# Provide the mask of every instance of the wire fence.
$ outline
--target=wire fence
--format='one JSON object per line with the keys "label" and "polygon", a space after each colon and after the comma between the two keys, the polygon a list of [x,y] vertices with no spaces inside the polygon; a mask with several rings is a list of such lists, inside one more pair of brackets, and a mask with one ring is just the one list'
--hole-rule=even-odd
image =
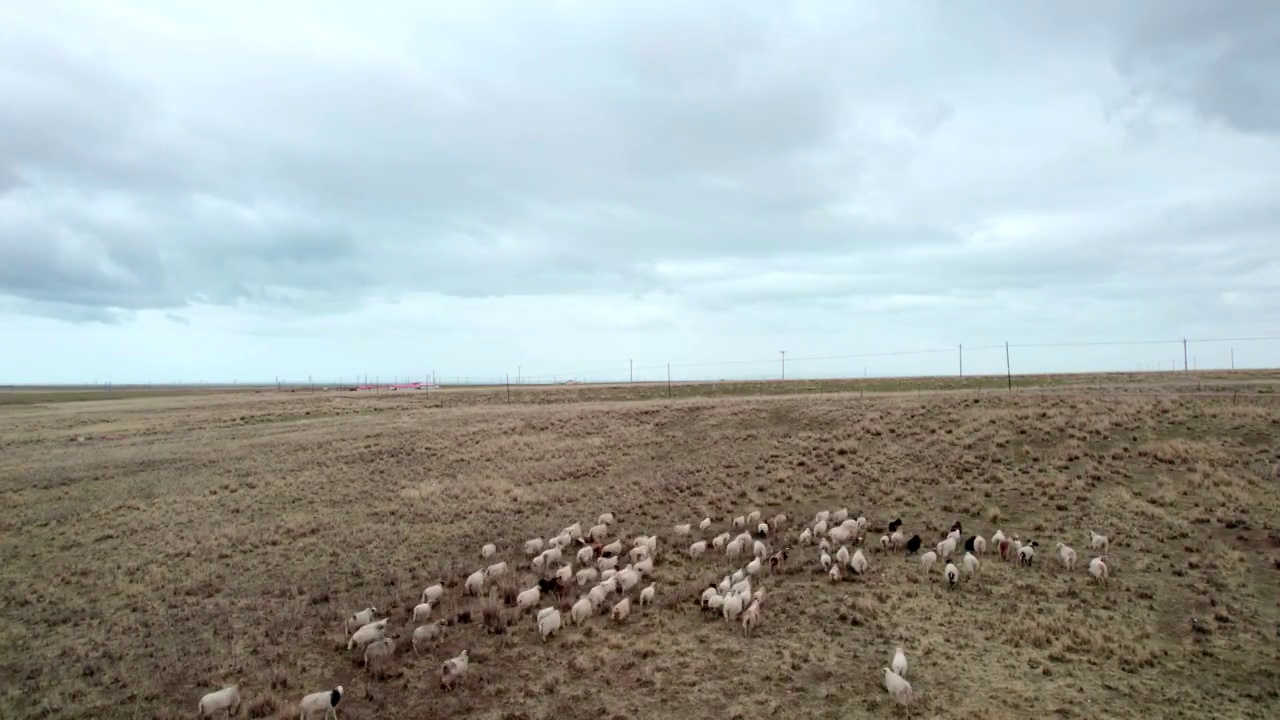
{"label": "wire fence", "polygon": [[279,376],[272,382],[242,383],[294,388],[419,389],[478,386],[780,381],[791,380],[1005,376],[1012,382],[1013,376],[1131,372],[1191,372],[1279,368],[1280,364],[1280,335],[1268,336],[986,344],[904,350],[822,355],[795,354],[780,349],[775,355],[748,359],[666,363],[621,361],[611,367],[557,372],[528,372],[521,364],[514,364],[511,372],[500,374],[470,374],[444,368],[400,373],[357,373],[340,377]]}

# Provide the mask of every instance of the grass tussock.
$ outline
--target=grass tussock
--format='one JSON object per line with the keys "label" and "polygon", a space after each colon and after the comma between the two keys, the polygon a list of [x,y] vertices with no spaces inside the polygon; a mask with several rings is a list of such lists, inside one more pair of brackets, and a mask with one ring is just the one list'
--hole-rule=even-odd
{"label": "grass tussock", "polygon": [[[1153,707],[1178,707],[1181,717],[1265,716],[1280,655],[1269,628],[1280,627],[1280,407],[1269,395],[1095,379],[1096,387],[1046,386],[1042,392],[951,391],[865,396],[828,385],[822,395],[778,398],[802,385],[728,384],[646,401],[646,387],[522,389],[510,407],[488,389],[400,395],[255,393],[134,398],[46,408],[28,403],[0,408],[0,542],[5,543],[6,584],[0,591],[0,718],[187,718],[202,693],[239,680],[248,717],[295,717],[301,695],[343,684],[342,718],[501,717],[609,718],[706,715],[706,696],[731,698],[724,710],[733,717],[888,716],[893,710],[876,673],[901,644],[919,696],[911,717],[1092,717],[1104,692],[1108,718],[1149,718]],[[633,593],[631,617],[611,622],[612,599],[583,625],[567,625],[570,604],[590,588],[544,596],[538,607],[559,606],[567,622],[546,644],[538,636],[533,611],[514,611],[516,594],[534,585],[521,544],[608,511],[618,514],[611,538],[659,534],[659,562]],[[763,572],[752,583],[766,590],[763,618],[748,638],[740,625],[698,608],[701,590],[738,568],[713,549],[698,561],[688,557],[689,538],[675,538],[671,526],[711,517],[706,540],[727,529],[730,520],[758,508],[765,519],[784,511],[791,521],[764,540],[770,553],[790,546],[784,573]],[[1004,532],[1040,542],[1030,569],[1000,561],[989,546],[979,579],[944,588],[940,563],[925,575],[918,558],[879,549],[886,521],[899,517],[929,550],[959,519],[966,535]],[[845,507],[871,521],[863,544],[870,572],[832,584],[818,566],[815,545],[800,546],[796,537],[817,510]],[[362,667],[342,619],[370,605],[386,618],[398,652]],[[413,652],[411,618],[421,588],[442,580],[445,600],[431,614],[448,629],[438,640]],[[1108,587],[1088,582],[1089,528],[1109,534]],[[461,594],[469,573],[498,559],[512,564],[479,598]],[[468,649],[472,668],[452,693],[439,689],[439,664]],[[1057,542],[1074,546],[1080,566],[1073,572],[1050,570]],[[655,582],[653,607],[639,608],[638,589]],[[496,542],[499,554],[481,561],[484,542]]]}

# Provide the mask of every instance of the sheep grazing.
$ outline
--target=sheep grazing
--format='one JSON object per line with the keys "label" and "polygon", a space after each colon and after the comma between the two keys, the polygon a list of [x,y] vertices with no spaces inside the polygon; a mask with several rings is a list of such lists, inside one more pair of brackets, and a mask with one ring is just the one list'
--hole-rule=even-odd
{"label": "sheep grazing", "polygon": [[537,589],[542,593],[549,594],[557,592],[561,588],[562,584],[559,577],[541,578],[536,581]]}
{"label": "sheep grazing", "polygon": [[486,578],[493,578],[500,577],[506,574],[509,568],[507,563],[504,561],[488,566],[485,570],[485,574]]}
{"label": "sheep grazing", "polygon": [[365,648],[363,658],[363,663],[366,668],[370,665],[371,660],[382,658],[388,658],[394,655],[396,641],[391,638],[385,638],[369,643]]}
{"label": "sheep grazing", "polygon": [[742,548],[740,543],[735,539],[727,544],[725,547],[725,553],[727,558],[731,561],[736,561],[741,553]]}
{"label": "sheep grazing", "polygon": [[[859,516],[856,521],[859,531],[863,531],[867,528],[868,524],[868,519],[864,516]],[[901,524],[900,520],[898,524]]]}
{"label": "sheep grazing", "polygon": [[611,557],[619,555],[622,553],[623,546],[621,540],[619,539],[611,543],[602,546],[600,553],[601,557]]}
{"label": "sheep grazing", "polygon": [[618,556],[610,556],[608,557],[602,557],[597,560],[597,568],[602,572],[606,570],[616,568],[618,564]]}
{"label": "sheep grazing", "polygon": [[933,565],[937,562],[938,557],[935,551],[928,551],[921,556],[921,562],[923,569],[926,574],[930,573]]}
{"label": "sheep grazing", "polygon": [[611,619],[615,621],[623,621],[629,616],[631,604],[629,598],[624,597],[621,601],[614,605],[611,611]]}
{"label": "sheep grazing", "polygon": [[424,589],[421,596],[421,602],[429,602],[435,604],[443,597],[444,591],[444,587],[442,583],[437,583]]}
{"label": "sheep grazing", "polygon": [[829,530],[828,537],[832,543],[843,544],[851,541],[854,537],[856,530],[845,526],[839,526]]}
{"label": "sheep grazing", "polygon": [[1103,557],[1094,557],[1089,564],[1089,572],[1093,579],[1101,585],[1106,586],[1108,581],[1108,568]]}
{"label": "sheep grazing", "polygon": [[329,690],[316,692],[304,696],[299,704],[300,714],[300,720],[309,720],[320,713],[322,718],[327,719],[332,715],[334,720],[338,719],[337,708],[344,696],[344,687],[339,685]]}
{"label": "sheep grazing", "polygon": [[618,571],[614,568],[610,568],[603,571],[599,573],[599,581],[606,581],[612,578],[616,575]]}
{"label": "sheep grazing", "polygon": [[465,591],[470,594],[475,595],[479,595],[483,590],[486,577],[485,570],[478,570],[468,576],[464,584]]}
{"label": "sheep grazing", "polygon": [[748,524],[757,524],[760,520],[762,516],[761,511],[757,510],[754,510],[746,516],[746,520]]}
{"label": "sheep grazing", "polygon": [[733,529],[740,529],[745,527],[747,522],[745,516],[738,516],[733,519],[732,524]]}
{"label": "sheep grazing", "polygon": [[771,518],[768,523],[772,531],[776,532],[783,529],[788,519],[785,514],[779,513]]}
{"label": "sheep grazing", "polygon": [[843,567],[848,565],[850,561],[851,555],[846,546],[841,546],[838,551],[835,558],[838,564]]}
{"label": "sheep grazing", "polygon": [[516,604],[517,610],[522,611],[530,608],[537,604],[541,597],[541,590],[539,586],[535,586],[519,593],[516,598]]}
{"label": "sheep grazing", "polygon": [[647,605],[651,605],[654,601],[655,595],[655,583],[651,583],[642,590],[639,596],[639,605],[643,607]]}
{"label": "sheep grazing", "polygon": [[467,671],[469,663],[468,655],[468,651],[464,649],[459,655],[445,662],[441,666],[441,686],[446,689],[451,689],[454,685]]}
{"label": "sheep grazing", "polygon": [[1106,536],[1090,530],[1090,538],[1089,545],[1090,549],[1102,551],[1104,554],[1109,548],[1109,540]]}
{"label": "sheep grazing", "polygon": [[716,550],[723,550],[730,539],[731,533],[725,532],[712,539],[712,548]]}
{"label": "sheep grazing", "polygon": [[741,615],[740,620],[742,624],[744,633],[749,636],[753,626],[759,623],[761,616],[761,605],[759,601],[753,601],[747,609]]}
{"label": "sheep grazing", "polygon": [[656,535],[652,535],[644,538],[644,544],[648,551],[648,558],[656,558],[658,551],[658,539]]}
{"label": "sheep grazing", "polygon": [[957,543],[954,538],[949,537],[938,543],[937,548],[937,552],[940,559],[945,560],[949,559],[949,556],[955,551]]}
{"label": "sheep grazing", "polygon": [[909,539],[908,539],[905,546],[908,554],[914,554],[918,551],[922,544],[922,540],[919,535],[914,535]]}
{"label": "sheep grazing", "polygon": [[639,562],[634,564],[634,570],[643,576],[651,575],[654,567],[654,561],[650,558],[647,557]]}
{"label": "sheep grazing", "polygon": [[902,647],[896,647],[891,662],[891,668],[893,672],[901,677],[905,678],[907,670],[907,660],[904,651]]}
{"label": "sheep grazing", "polygon": [[1055,547],[1056,552],[1060,563],[1068,572],[1073,570],[1077,560],[1077,555],[1074,549],[1059,542]]}
{"label": "sheep grazing", "polygon": [[741,596],[737,594],[731,594],[724,598],[722,606],[722,614],[726,622],[732,622],[737,619],[743,609],[743,601]]}
{"label": "sheep grazing", "polygon": [[558,609],[554,607],[549,607],[539,611],[537,619],[537,626],[543,642],[544,642],[561,627],[561,615]]}
{"label": "sheep grazing", "polygon": [[[899,529],[902,524],[902,520],[899,518],[892,521],[888,524],[888,532],[891,533]],[[859,523],[861,526],[862,518],[859,518]]]}
{"label": "sheep grazing", "polygon": [[769,554],[767,546],[763,542],[757,541],[753,541],[753,554],[755,558],[763,560]]}
{"label": "sheep grazing", "polygon": [[530,556],[536,555],[544,549],[544,542],[542,538],[534,538],[524,542],[523,549],[525,555]]}
{"label": "sheep grazing", "polygon": [[958,534],[962,532],[962,524],[960,520],[958,520],[950,527],[950,532]]}
{"label": "sheep grazing", "polygon": [[674,531],[675,535],[683,537],[683,536],[687,536],[691,533],[692,525],[687,523],[683,524],[674,526]]}
{"label": "sheep grazing", "polygon": [[492,543],[488,543],[483,545],[480,551],[480,555],[482,559],[487,559],[493,556],[496,552],[496,545]]}
{"label": "sheep grazing", "polygon": [[944,575],[948,583],[949,587],[954,588],[959,580],[959,571],[953,563],[948,562],[944,570]]}
{"label": "sheep grazing", "polygon": [[976,556],[971,552],[966,552],[963,558],[963,563],[967,577],[971,580],[975,580],[980,570],[980,564]]}
{"label": "sheep grazing", "polygon": [[347,618],[344,623],[344,632],[350,633],[352,627],[359,628],[372,622],[374,616],[377,611],[376,608],[371,606],[355,613]]}
{"label": "sheep grazing", "polygon": [[690,545],[689,552],[691,559],[696,559],[705,553],[707,549],[707,541],[700,541]]}
{"label": "sheep grazing", "polygon": [[998,529],[992,536],[990,542],[998,547],[1001,542],[1006,539],[1002,529]]}
{"label": "sheep grazing", "polygon": [[1002,537],[997,545],[1000,557],[1002,561],[1007,562],[1011,559],[1013,553],[1012,550],[1012,545],[1010,540]]}
{"label": "sheep grazing", "polygon": [[884,684],[891,697],[904,707],[908,707],[912,701],[912,689],[909,682],[889,668],[883,668]]}
{"label": "sheep grazing", "polygon": [[562,561],[562,550],[558,547],[553,547],[544,551],[541,556],[544,558],[544,563],[548,565],[551,563],[557,563]]}
{"label": "sheep grazing", "polygon": [[218,714],[225,714],[227,718],[238,716],[241,703],[241,698],[238,685],[232,685],[204,695],[198,703],[199,718],[211,718]]}
{"label": "sheep grazing", "polygon": [[820,511],[815,514],[813,521],[815,525],[821,522],[825,522],[829,520],[831,513],[830,511]]}
{"label": "sheep grazing", "polygon": [[1031,543],[1020,547],[1017,554],[1020,563],[1024,566],[1031,566],[1035,553],[1034,548],[1039,544],[1034,541]]}
{"label": "sheep grazing", "polygon": [[819,559],[824,571],[829,571],[832,566],[832,558],[826,550],[822,550],[820,553]]}
{"label": "sheep grazing", "polygon": [[770,529],[768,524],[762,522],[757,525],[756,529],[756,533],[758,536],[765,537],[768,535]]}
{"label": "sheep grazing", "polygon": [[981,556],[985,555],[987,544],[986,540],[982,536],[978,535],[973,537],[973,552],[978,555]]}
{"label": "sheep grazing", "polygon": [[429,617],[433,609],[433,604],[430,602],[422,602],[415,606],[413,610],[412,618],[415,623],[425,619]]}
{"label": "sheep grazing", "polygon": [[869,562],[860,548],[853,555],[849,563],[850,570],[859,575],[865,574],[869,568]]}
{"label": "sheep grazing", "polygon": [[829,521],[835,523],[843,523],[849,516],[849,509],[846,507],[831,513],[829,517]]}
{"label": "sheep grazing", "polygon": [[588,593],[588,599],[592,604],[594,609],[603,605],[612,591],[610,587],[603,584],[600,584],[593,587]]}
{"label": "sheep grazing", "polygon": [[546,564],[546,558],[544,554],[540,554],[533,558],[530,564],[530,569],[539,574],[539,575],[543,574]]}
{"label": "sheep grazing", "polygon": [[614,513],[610,512],[607,512],[600,515],[597,521],[597,524],[604,525],[613,525],[616,521]]}
{"label": "sheep grazing", "polygon": [[571,606],[569,619],[571,623],[580,625],[584,622],[594,613],[595,605],[588,596],[582,596]]}
{"label": "sheep grazing", "polygon": [[413,631],[411,638],[413,651],[417,653],[425,646],[439,639],[442,633],[442,626],[438,622],[421,625]]}
{"label": "sheep grazing", "polygon": [[816,523],[813,528],[813,533],[818,536],[825,535],[828,531],[829,526],[827,521],[823,520]]}
{"label": "sheep grazing", "polygon": [[587,532],[587,536],[595,543],[602,543],[608,535],[608,525],[602,523],[598,523],[590,528]]}
{"label": "sheep grazing", "polygon": [[719,595],[719,589],[715,584],[711,584],[701,593],[700,603],[703,608],[707,608],[711,597]]}
{"label": "sheep grazing", "polygon": [[347,651],[354,649],[358,646],[362,649],[366,644],[383,639],[388,621],[388,619],[384,619],[376,622],[372,622],[362,626],[354,632],[349,640]]}
{"label": "sheep grazing", "polygon": [[887,551],[890,547],[891,540],[889,535],[882,535],[879,540],[879,543],[882,549]]}
{"label": "sheep grazing", "polygon": [[594,549],[590,546],[581,547],[576,554],[576,558],[579,564],[585,565],[593,561],[595,556]]}
{"label": "sheep grazing", "polygon": [[762,563],[759,557],[756,557],[747,564],[746,568],[747,574],[753,576],[759,573],[762,567]]}
{"label": "sheep grazing", "polygon": [[891,534],[889,538],[889,544],[892,549],[900,549],[904,546],[906,539],[904,534],[899,528]]}
{"label": "sheep grazing", "polygon": [[649,558],[649,552],[647,547],[643,545],[632,548],[629,552],[628,555],[632,563],[637,563]]}
{"label": "sheep grazing", "polygon": [[839,565],[833,565],[830,569],[828,573],[831,582],[836,582],[840,581],[842,573]]}
{"label": "sheep grazing", "polygon": [[785,570],[785,563],[789,556],[789,548],[784,548],[783,550],[769,557],[769,567],[771,573]]}

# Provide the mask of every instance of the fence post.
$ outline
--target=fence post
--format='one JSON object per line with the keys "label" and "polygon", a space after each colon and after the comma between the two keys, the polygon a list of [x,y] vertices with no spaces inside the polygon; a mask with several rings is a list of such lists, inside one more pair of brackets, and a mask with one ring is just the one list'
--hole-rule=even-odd
{"label": "fence post", "polygon": [[959,377],[963,378],[963,347],[962,343],[958,345],[959,371]]}
{"label": "fence post", "polygon": [[1182,340],[1183,349],[1184,353],[1184,374],[1189,372],[1188,368],[1187,357],[1187,341],[1185,337]]}
{"label": "fence post", "polygon": [[667,381],[668,397],[670,398],[672,393],[671,382],[670,362],[667,365]]}
{"label": "fence post", "polygon": [[510,402],[510,385],[509,372],[506,376],[506,398],[508,405]]}
{"label": "fence post", "polygon": [[1005,346],[1006,354],[1006,360],[1007,382],[1008,391],[1012,392],[1011,368],[1009,352],[1009,344],[1006,340]]}

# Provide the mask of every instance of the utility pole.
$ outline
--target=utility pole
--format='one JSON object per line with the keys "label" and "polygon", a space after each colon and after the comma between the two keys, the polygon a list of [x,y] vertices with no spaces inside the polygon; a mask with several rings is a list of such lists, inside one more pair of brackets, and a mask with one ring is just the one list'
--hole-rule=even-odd
{"label": "utility pole", "polygon": [[519,364],[518,366],[517,377],[517,385],[521,384],[521,378],[522,368]]}
{"label": "utility pole", "polygon": [[1230,348],[1231,358],[1231,369],[1233,370],[1235,369],[1234,358],[1234,348],[1232,347]]}
{"label": "utility pole", "polygon": [[780,351],[781,355],[781,380],[785,382],[785,358],[786,350]]}
{"label": "utility pole", "polygon": [[667,365],[667,376],[668,394],[669,399],[672,393],[671,384],[671,377],[670,362]]}
{"label": "utility pole", "polygon": [[1011,371],[1011,367],[1009,353],[1009,344],[1006,340],[1005,346],[1006,354],[1007,385],[1008,391],[1012,391]]}
{"label": "utility pole", "polygon": [[634,384],[634,360],[630,358],[629,363],[629,382]]}
{"label": "utility pole", "polygon": [[1187,341],[1184,336],[1182,341],[1184,353],[1184,373],[1188,373],[1187,352]]}
{"label": "utility pole", "polygon": [[959,376],[963,379],[963,347],[962,343],[958,345],[959,371]]}
{"label": "utility pole", "polygon": [[506,398],[508,405],[510,402],[510,389],[509,372],[506,376]]}

